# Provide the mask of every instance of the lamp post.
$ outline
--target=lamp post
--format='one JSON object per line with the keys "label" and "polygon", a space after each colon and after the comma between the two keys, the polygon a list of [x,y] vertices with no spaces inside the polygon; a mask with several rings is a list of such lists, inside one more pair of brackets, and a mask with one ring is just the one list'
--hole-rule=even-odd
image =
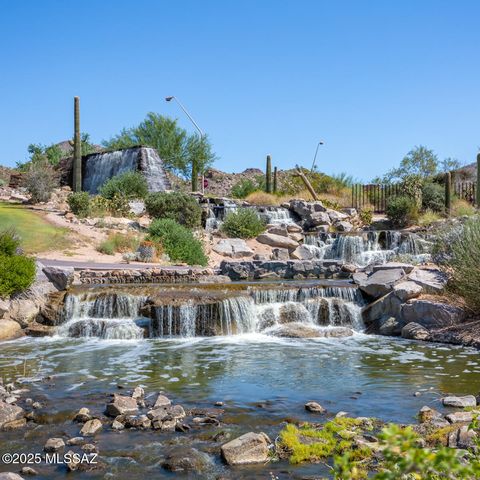
{"label": "lamp post", "polygon": [[316,160],[319,148],[320,145],[324,145],[324,142],[321,140],[320,140],[317,145],[313,161],[311,169],[311,172],[313,172],[315,165]]}
{"label": "lamp post", "polygon": [[[168,102],[175,100],[186,115],[193,124],[200,134],[200,138],[202,141],[205,136],[204,132],[201,129],[190,114],[179,100],[174,96],[168,96],[164,98]],[[198,191],[198,186],[197,184],[198,180],[198,172],[197,168],[196,159],[192,159],[192,178],[191,176],[192,191]],[[202,171],[202,195],[204,192],[204,176]]]}

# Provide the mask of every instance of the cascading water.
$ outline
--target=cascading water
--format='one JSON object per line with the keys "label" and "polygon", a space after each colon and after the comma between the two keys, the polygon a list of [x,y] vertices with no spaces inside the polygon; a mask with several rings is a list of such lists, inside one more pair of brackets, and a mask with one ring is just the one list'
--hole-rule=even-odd
{"label": "cascading water", "polygon": [[358,234],[322,234],[318,236],[309,235],[305,237],[304,243],[317,259],[334,259],[362,266],[385,263],[397,256],[403,256],[406,260],[413,261],[417,263],[426,261],[430,258],[429,254],[432,244],[415,233],[394,231],[371,231]]}
{"label": "cascading water", "polygon": [[164,191],[170,188],[169,182],[164,170],[162,161],[155,149],[144,147],[136,147],[117,151],[93,154],[86,157],[84,165],[83,180],[83,190],[95,195],[104,183],[114,176],[130,171],[141,171],[144,175],[146,179],[149,191]]}
{"label": "cascading water", "polygon": [[266,224],[272,224],[279,225],[283,224],[290,225],[295,223],[295,222],[289,210],[285,208],[281,207],[260,207],[258,210],[258,214],[261,219],[265,221]]}
{"label": "cascading water", "polygon": [[[361,310],[362,298],[357,289],[349,287],[309,287],[292,288],[263,288],[249,287],[226,297],[211,301],[193,300],[187,297],[173,300],[169,303],[151,305],[149,296],[120,293],[101,293],[93,292],[78,294],[69,294],[66,298],[64,309],[65,323],[56,329],[59,336],[85,337],[99,337],[105,339],[132,339],[166,337],[184,337],[229,335],[260,332],[272,327],[291,322],[297,322],[316,327],[331,326],[349,326],[357,330],[362,330]],[[147,311],[148,318],[141,315]]]}

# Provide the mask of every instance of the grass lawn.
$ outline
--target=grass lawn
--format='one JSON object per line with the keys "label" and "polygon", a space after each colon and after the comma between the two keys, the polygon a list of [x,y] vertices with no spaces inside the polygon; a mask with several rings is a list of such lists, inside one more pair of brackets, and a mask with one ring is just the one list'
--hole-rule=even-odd
{"label": "grass lawn", "polygon": [[16,205],[0,202],[0,230],[14,228],[21,238],[22,242],[22,247],[26,252],[31,254],[54,249],[60,249],[67,246],[66,234],[68,230],[54,226],[45,220],[41,214],[27,209],[20,205]]}

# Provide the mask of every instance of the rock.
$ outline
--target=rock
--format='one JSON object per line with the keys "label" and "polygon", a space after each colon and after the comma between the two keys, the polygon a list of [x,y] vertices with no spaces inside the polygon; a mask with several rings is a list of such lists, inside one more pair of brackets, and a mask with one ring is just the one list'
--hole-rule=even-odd
{"label": "rock", "polygon": [[346,207],[341,209],[345,214],[351,217],[356,216],[357,214],[357,210],[354,208],[353,208]]}
{"label": "rock", "polygon": [[288,237],[285,237],[280,235],[265,233],[260,235],[255,239],[260,243],[265,244],[273,247],[284,248],[291,250],[298,248],[299,243],[293,240]]}
{"label": "rock", "polygon": [[51,453],[56,452],[62,450],[65,446],[65,444],[62,438],[49,438],[44,446],[44,451],[48,453]]}
{"label": "rock", "polygon": [[473,420],[474,416],[473,416],[472,412],[464,411],[460,411],[462,412],[457,412],[446,415],[446,419],[451,423],[469,423]]}
{"label": "rock", "polygon": [[410,322],[402,328],[401,332],[401,336],[406,339],[421,340],[423,341],[429,339],[429,332],[423,326],[419,324],[414,322]]}
{"label": "rock", "polygon": [[106,414],[112,417],[115,417],[119,415],[125,415],[134,414],[137,412],[138,408],[136,399],[130,397],[114,394],[114,398],[106,407]]}
{"label": "rock", "polygon": [[464,449],[468,449],[474,447],[477,434],[474,430],[469,430],[469,426],[463,426],[458,430],[457,441],[457,448]]}
{"label": "rock", "polygon": [[41,337],[50,336],[55,333],[56,327],[48,325],[44,325],[40,324],[33,320],[25,329],[25,334],[29,336],[36,337]]}
{"label": "rock", "polygon": [[15,321],[6,319],[2,319],[0,322],[0,341],[9,340],[17,338],[22,336],[22,332],[20,324]]}
{"label": "rock", "polygon": [[180,405],[173,405],[175,406],[167,407],[167,411],[170,416],[175,419],[181,419],[185,417],[186,415],[184,408]]}
{"label": "rock", "polygon": [[414,266],[410,264],[398,262],[387,262],[387,263],[379,265],[374,265],[372,268],[373,272],[379,271],[380,270],[384,270],[401,269],[407,274],[411,272],[414,268]]}
{"label": "rock", "polygon": [[301,200],[294,199],[289,201],[289,209],[295,213],[299,218],[300,216],[302,226],[306,229],[310,229],[322,225],[329,225],[331,222],[330,217],[326,211],[326,209],[320,201],[312,202],[308,202]]}
{"label": "rock", "polygon": [[291,254],[291,258],[293,259],[302,260],[310,260],[314,258],[315,258],[316,251],[316,247],[311,245],[304,244],[300,244]]}
{"label": "rock", "polygon": [[179,447],[167,455],[161,466],[166,470],[174,472],[195,472],[196,474],[200,474],[206,470],[210,463],[208,455],[193,448],[185,447]]}
{"label": "rock", "polygon": [[45,301],[45,299],[39,300],[35,300],[28,298],[22,298],[10,301],[10,309],[8,313],[3,317],[6,319],[13,320],[17,322],[23,327],[27,327],[31,322],[35,320],[40,311],[41,303]]}
{"label": "rock", "polygon": [[135,400],[143,399],[145,393],[143,388],[139,386],[136,386],[132,394],[132,398],[137,399]]}
{"label": "rock", "polygon": [[34,469],[32,467],[26,466],[24,468],[23,466],[20,472],[23,475],[38,475],[38,472]]}
{"label": "rock", "polygon": [[338,221],[340,222],[336,222],[334,226],[335,226],[336,230],[340,232],[349,232],[353,229],[353,225],[349,222],[345,221]]}
{"label": "rock", "polygon": [[10,307],[10,302],[7,300],[1,299],[0,297],[0,319],[9,311]]}
{"label": "rock", "polygon": [[119,421],[118,420],[114,420],[112,424],[112,429],[117,431],[125,429],[125,425]]}
{"label": "rock", "polygon": [[423,289],[420,285],[412,281],[403,281],[393,286],[394,293],[403,303],[413,298],[417,297],[422,293]]}
{"label": "rock", "polygon": [[353,274],[357,271],[357,266],[353,264],[348,263],[341,265],[341,271],[344,272],[348,273]]}
{"label": "rock", "polygon": [[151,420],[146,416],[148,415],[140,415],[136,416],[127,416],[125,420],[125,427],[128,428],[146,429],[151,427]]}
{"label": "rock", "polygon": [[0,401],[0,430],[4,430],[8,429],[15,428],[25,422],[24,416],[25,414],[24,410],[20,407],[6,403],[7,402]]}
{"label": "rock", "polygon": [[374,298],[378,298],[388,293],[392,290],[395,283],[402,279],[405,275],[403,269],[393,269],[389,270],[380,270],[375,272],[366,279],[354,273],[354,279],[357,283],[357,279],[361,278],[361,283],[359,283],[359,288],[368,295]]}
{"label": "rock", "polygon": [[475,407],[477,404],[475,396],[471,395],[464,396],[449,396],[442,398],[442,403],[444,406],[451,407],[463,408],[470,407]]}
{"label": "rock", "polygon": [[102,424],[100,420],[96,419],[91,419],[93,420],[90,420],[85,423],[80,431],[80,434],[84,436],[93,436],[97,433],[102,429]]}
{"label": "rock", "polygon": [[252,249],[246,244],[245,240],[241,239],[232,239],[222,239],[211,249],[218,254],[234,258],[247,257],[252,256],[254,253]]}
{"label": "rock", "polygon": [[282,236],[287,237],[289,236],[289,233],[286,227],[287,226],[276,225],[274,226],[269,228],[267,232],[273,234]]}
{"label": "rock", "polygon": [[408,276],[408,278],[418,284],[423,288],[426,293],[433,293],[433,294],[442,292],[445,287],[447,282],[447,278],[445,274],[437,269],[425,269],[415,268]]}
{"label": "rock", "polygon": [[90,412],[88,408],[81,408],[77,413],[74,418],[74,421],[83,423],[91,419],[91,417]]}
{"label": "rock", "polygon": [[325,210],[329,216],[331,222],[333,223],[342,221],[347,220],[349,216],[347,214],[330,209]]}
{"label": "rock", "polygon": [[326,413],[326,409],[319,404],[319,403],[312,401],[305,403],[305,409],[310,412],[313,413],[317,413],[321,414]]}
{"label": "rock", "polygon": [[177,423],[177,420],[173,419],[168,419],[161,422],[160,427],[158,427],[159,422],[155,422],[157,425],[153,427],[159,429],[160,428],[161,431],[167,431],[171,432],[175,431]]}
{"label": "rock", "polygon": [[288,224],[287,227],[287,231],[290,233],[302,233],[303,231],[303,230],[299,225],[295,224]]}
{"label": "rock", "polygon": [[169,415],[166,408],[164,407],[160,407],[156,409],[153,409],[147,412],[147,416],[153,421],[162,421],[165,419],[169,418]]}
{"label": "rock", "polygon": [[283,261],[289,260],[290,257],[288,249],[284,248],[274,248],[272,251],[272,259],[275,260],[285,260]]}
{"label": "rock", "polygon": [[78,446],[83,445],[86,441],[84,437],[74,437],[72,438],[67,440],[67,445],[72,446]]}
{"label": "rock", "polygon": [[0,480],[25,480],[21,476],[15,473],[11,472],[0,472]]}
{"label": "rock", "polygon": [[259,433],[249,432],[223,445],[221,448],[222,455],[227,464],[232,465],[252,464],[257,463],[263,463],[268,460],[269,446],[270,442],[267,436],[263,433]]}
{"label": "rock", "polygon": [[418,418],[420,423],[427,423],[442,417],[440,413],[437,411],[427,406],[423,406],[420,410],[418,414]]}
{"label": "rock", "polygon": [[387,315],[380,319],[378,333],[384,336],[393,336],[401,334],[401,330],[404,325],[394,317],[390,317]]}
{"label": "rock", "polygon": [[98,451],[97,447],[94,444],[88,443],[81,447],[82,450],[87,453],[94,453],[98,452]]}
{"label": "rock", "polygon": [[160,393],[156,400],[153,408],[155,409],[161,407],[163,407],[171,405],[171,400],[167,397],[161,394]]}
{"label": "rock", "polygon": [[295,241],[300,242],[302,242],[304,239],[304,235],[300,233],[289,233],[289,237]]}
{"label": "rock", "polygon": [[334,337],[344,337],[353,335],[353,331],[350,329],[345,327],[325,328],[320,328],[303,323],[295,322],[273,327],[265,331],[266,334],[278,337],[295,338],[316,338],[323,337],[327,338]]}
{"label": "rock", "polygon": [[441,302],[423,299],[412,299],[402,306],[402,316],[406,322],[415,322],[427,328],[442,328],[460,323],[465,319],[466,315],[465,311],[458,307]]}
{"label": "rock", "polygon": [[42,270],[50,282],[60,291],[66,290],[70,287],[73,282],[74,278],[74,267],[44,267]]}

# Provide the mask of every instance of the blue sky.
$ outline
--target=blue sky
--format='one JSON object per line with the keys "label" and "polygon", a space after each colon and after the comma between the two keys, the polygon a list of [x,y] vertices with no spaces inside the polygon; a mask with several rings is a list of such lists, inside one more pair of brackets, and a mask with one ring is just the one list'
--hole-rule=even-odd
{"label": "blue sky", "polygon": [[81,96],[82,129],[97,143],[119,132],[122,127],[136,125],[150,110],[177,117],[184,128],[194,129],[175,104],[164,102],[165,95],[177,95],[210,137],[219,159],[215,167],[228,171],[240,171],[248,167],[263,167],[266,154],[271,153],[274,165],[288,169],[297,163],[310,166],[318,139],[326,141],[318,156],[319,169],[328,173],[347,172],[365,181],[397,164],[413,146],[422,144],[434,149],[441,159],[452,156],[467,164],[474,161],[479,146],[480,78],[480,2],[473,0],[319,1],[211,1],[83,0],[78,2],[46,0],[0,0],[0,97],[0,164],[14,165],[17,160],[26,160],[28,143],[48,144],[70,138],[73,130],[73,95]]}

